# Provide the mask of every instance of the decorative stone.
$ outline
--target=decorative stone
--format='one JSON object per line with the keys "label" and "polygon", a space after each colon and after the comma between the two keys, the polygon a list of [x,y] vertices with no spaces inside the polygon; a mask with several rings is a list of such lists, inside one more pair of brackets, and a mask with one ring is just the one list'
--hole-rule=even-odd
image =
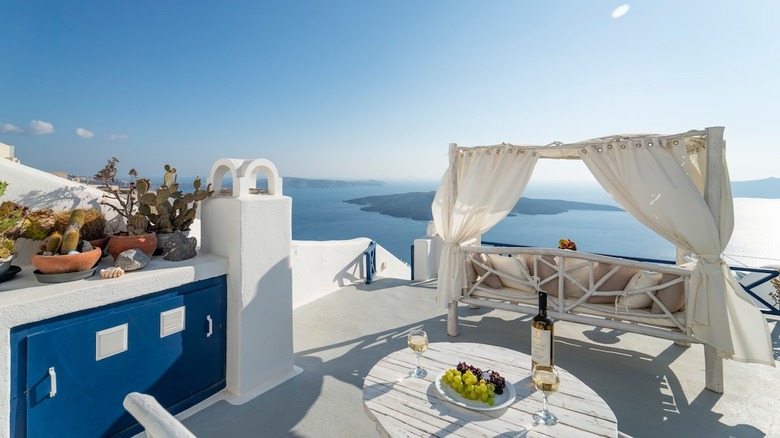
{"label": "decorative stone", "polygon": [[105,268],[100,271],[100,274],[102,278],[116,278],[120,277],[124,275],[124,271],[122,268],[114,266],[114,267]]}
{"label": "decorative stone", "polygon": [[89,241],[83,240],[81,240],[77,248],[79,252],[87,252],[93,250],[94,248]]}
{"label": "decorative stone", "polygon": [[197,239],[194,237],[187,238],[181,231],[176,231],[170,235],[163,251],[163,259],[171,261],[180,261],[189,259],[196,256]]}
{"label": "decorative stone", "polygon": [[150,257],[142,251],[138,249],[131,249],[124,251],[118,255],[115,261],[114,266],[122,268],[126,272],[141,269],[149,263]]}

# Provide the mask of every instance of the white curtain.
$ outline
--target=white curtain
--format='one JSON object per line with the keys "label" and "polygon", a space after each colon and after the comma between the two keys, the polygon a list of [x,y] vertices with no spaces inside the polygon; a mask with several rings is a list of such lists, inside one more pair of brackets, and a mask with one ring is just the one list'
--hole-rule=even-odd
{"label": "white curtain", "polygon": [[[537,154],[511,145],[457,150],[450,152],[458,154],[455,169],[449,168],[442,178],[432,205],[432,213],[437,232],[445,243],[441,256],[438,273],[437,302],[445,308],[453,301],[460,298],[466,285],[462,245],[478,237],[491,228],[507,215],[515,205],[526,187],[538,158]],[[453,188],[452,171],[455,171],[456,182]]]}
{"label": "white curtain", "polygon": [[[670,145],[672,152],[666,149],[666,140],[645,138],[640,141],[627,141],[588,146],[580,151],[580,157],[600,183],[619,204],[642,223],[677,246],[699,257],[691,276],[688,304],[694,307],[687,312],[693,317],[693,335],[700,340],[715,347],[721,357],[748,362],[762,363],[774,366],[769,329],[763,316],[747,294],[733,277],[728,266],[721,258],[733,230],[733,207],[725,159],[723,164],[724,177],[721,182],[723,193],[720,228],[717,226],[708,206],[702,196],[701,157],[692,150],[681,152],[677,145]],[[686,175],[693,169],[699,170],[699,175]]]}

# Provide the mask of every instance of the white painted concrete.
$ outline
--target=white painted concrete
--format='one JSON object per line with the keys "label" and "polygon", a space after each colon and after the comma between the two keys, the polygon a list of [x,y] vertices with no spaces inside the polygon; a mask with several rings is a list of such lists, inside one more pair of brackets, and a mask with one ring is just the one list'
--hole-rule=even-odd
{"label": "white painted concrete", "polygon": [[19,162],[18,158],[15,158],[14,153],[14,146],[0,142],[0,157],[13,162],[17,163]]}
{"label": "white painted concrete", "polygon": [[57,211],[68,210],[76,208],[86,208],[101,209],[100,201],[103,194],[101,190],[61,178],[46,172],[7,160],[0,160],[0,180],[9,182],[3,200],[10,200],[36,209],[47,208]]}
{"label": "white painted concrete", "polygon": [[[233,196],[223,196],[218,192],[202,205],[202,247],[210,252],[228,257],[230,261],[228,280],[228,300],[227,390],[233,395],[232,403],[241,403],[288,379],[300,372],[293,364],[292,317],[292,271],[290,265],[292,200],[280,193],[272,195],[249,194],[250,189],[256,186],[256,172],[244,173],[247,169],[259,169],[273,173],[276,169],[265,160],[255,162],[246,160],[219,160],[212,168],[210,182],[220,181],[228,172],[237,179],[232,184],[244,188],[233,191]],[[270,180],[279,176],[267,173]]]}
{"label": "white painted concrete", "polygon": [[[358,238],[350,240],[328,241],[292,241],[291,263],[293,272],[293,308],[297,308],[348,285],[365,282],[365,258],[364,253],[372,240],[367,238]],[[410,279],[410,267],[382,247],[377,245],[377,278],[395,278],[405,280]]]}

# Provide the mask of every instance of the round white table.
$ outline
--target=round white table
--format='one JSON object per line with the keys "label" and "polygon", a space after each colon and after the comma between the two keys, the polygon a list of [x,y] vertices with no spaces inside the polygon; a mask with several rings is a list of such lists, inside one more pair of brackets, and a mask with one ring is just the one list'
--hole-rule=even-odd
{"label": "round white table", "polygon": [[[421,359],[421,366],[429,372],[423,380],[406,376],[415,365],[415,354],[408,348],[394,352],[380,360],[369,372],[364,382],[363,393],[365,412],[376,422],[378,432],[385,437],[435,436],[466,437],[486,436],[495,437],[617,437],[617,421],[611,409],[592,389],[571,374],[560,368],[561,383],[559,391],[549,398],[549,408],[558,418],[558,424],[553,426],[535,425],[532,414],[543,407],[542,395],[534,389],[530,376],[530,355],[499,347],[481,344],[444,342],[431,344]],[[447,400],[436,387],[435,381],[446,369],[453,368],[462,360],[483,370],[492,369],[498,371],[515,390],[516,396],[512,405],[496,410],[474,410],[459,406]]]}

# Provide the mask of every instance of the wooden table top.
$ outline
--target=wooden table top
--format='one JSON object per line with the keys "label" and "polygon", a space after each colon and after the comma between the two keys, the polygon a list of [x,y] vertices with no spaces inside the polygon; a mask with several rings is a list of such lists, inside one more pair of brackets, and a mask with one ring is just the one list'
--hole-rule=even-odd
{"label": "wooden table top", "polygon": [[[502,437],[617,437],[617,420],[609,406],[589,387],[571,374],[560,368],[561,385],[559,391],[548,398],[550,411],[558,417],[558,424],[553,426],[535,425],[532,414],[543,407],[542,394],[534,389],[530,376],[530,355],[500,347],[481,344],[480,343],[431,343],[421,358],[421,366],[429,372],[424,379],[409,378],[407,374],[416,364],[415,354],[408,348],[394,352],[379,361],[369,372],[364,382],[363,392],[364,406],[369,417],[377,423],[377,429],[381,436],[390,437],[424,436],[473,437],[481,436]],[[446,370],[463,361],[484,370],[491,369],[498,371],[516,391],[515,401],[509,406],[498,410],[480,411],[464,408],[447,401],[439,392],[434,382]]]}

